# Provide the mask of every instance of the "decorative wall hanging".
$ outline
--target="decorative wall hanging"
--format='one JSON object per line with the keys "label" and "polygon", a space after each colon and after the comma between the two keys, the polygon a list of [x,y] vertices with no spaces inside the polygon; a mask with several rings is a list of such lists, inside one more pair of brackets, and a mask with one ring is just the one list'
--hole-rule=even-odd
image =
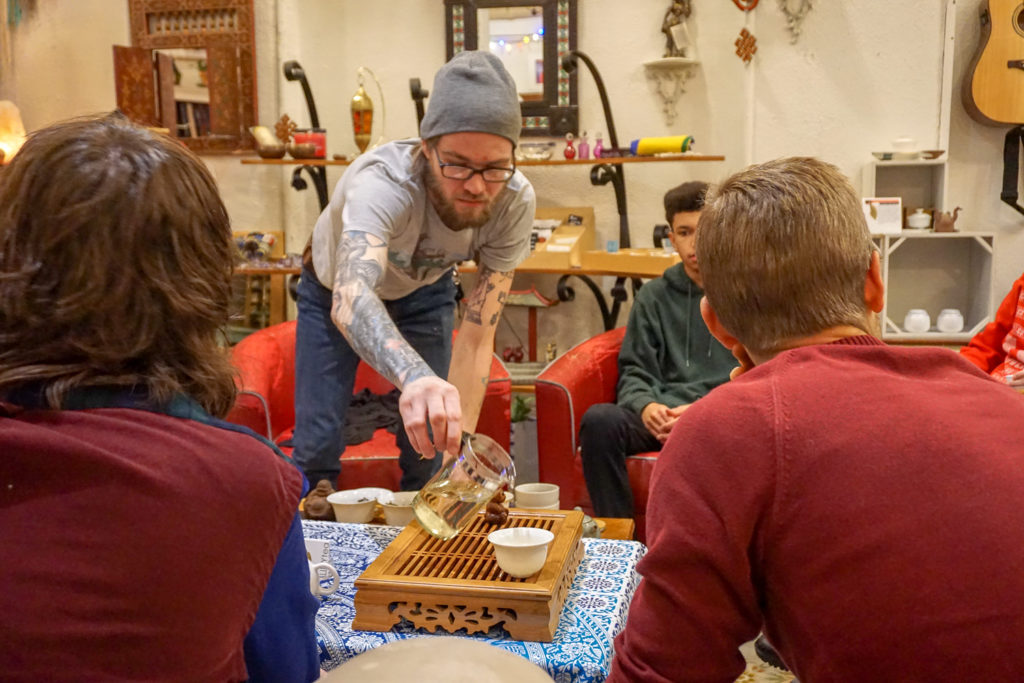
{"label": "decorative wall hanging", "polygon": [[787,27],[791,35],[791,44],[795,44],[799,37],[803,20],[812,8],[812,0],[778,0],[778,5],[785,16],[787,21]]}
{"label": "decorative wall hanging", "polygon": [[759,0],[733,0],[733,2],[737,7],[743,11],[748,12],[753,10],[758,4]]}
{"label": "decorative wall hanging", "polygon": [[735,41],[736,51],[736,55],[740,57],[745,63],[749,64],[754,54],[757,52],[756,37],[745,28],[740,31],[739,38]]}
{"label": "decorative wall hanging", "polygon": [[374,107],[373,102],[364,88],[364,73],[369,74],[376,85],[381,104],[381,113],[378,139],[371,147],[376,147],[383,142],[383,134],[385,119],[384,95],[379,81],[373,71],[366,67],[360,66],[357,70],[358,89],[352,99],[350,105],[355,141],[361,153],[365,152],[372,139],[372,130],[374,123]]}

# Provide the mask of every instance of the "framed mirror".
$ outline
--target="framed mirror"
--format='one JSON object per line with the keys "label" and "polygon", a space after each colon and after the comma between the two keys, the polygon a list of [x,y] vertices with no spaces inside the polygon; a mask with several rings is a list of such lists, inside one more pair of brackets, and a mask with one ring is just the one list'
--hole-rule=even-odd
{"label": "framed mirror", "polygon": [[248,128],[255,124],[257,114],[253,20],[253,0],[128,0],[132,47],[113,47],[118,108],[136,122],[165,128],[194,151],[201,153],[233,152],[254,147]]}
{"label": "framed mirror", "polygon": [[524,135],[561,135],[578,132],[576,74],[560,71],[559,57],[576,47],[576,0],[445,0],[447,51],[447,59],[464,50],[486,49],[499,57],[515,80],[521,101]]}

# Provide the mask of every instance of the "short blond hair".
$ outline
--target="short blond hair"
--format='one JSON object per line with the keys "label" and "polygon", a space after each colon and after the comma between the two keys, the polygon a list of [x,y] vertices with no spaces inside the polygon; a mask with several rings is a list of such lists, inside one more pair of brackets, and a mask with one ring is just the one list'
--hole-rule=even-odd
{"label": "short blond hair", "polygon": [[858,197],[846,177],[834,165],[808,157],[789,157],[755,165],[740,171],[709,192],[701,219],[696,248],[706,295],[721,324],[753,354],[774,355],[787,341],[810,336],[835,325],[849,325],[870,330],[870,312],[864,298],[865,277],[874,248]]}

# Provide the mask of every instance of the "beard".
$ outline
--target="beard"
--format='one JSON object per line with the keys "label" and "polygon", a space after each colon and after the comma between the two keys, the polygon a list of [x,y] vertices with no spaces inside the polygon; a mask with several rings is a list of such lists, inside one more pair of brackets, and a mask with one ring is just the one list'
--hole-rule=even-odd
{"label": "beard", "polygon": [[[467,215],[460,213],[453,201],[446,196],[440,183],[430,168],[424,169],[426,181],[426,186],[430,200],[442,222],[451,230],[456,231],[481,227],[490,220],[493,206],[493,200],[487,201],[486,205],[477,213]],[[487,199],[486,195],[468,195],[464,198],[474,200]]]}

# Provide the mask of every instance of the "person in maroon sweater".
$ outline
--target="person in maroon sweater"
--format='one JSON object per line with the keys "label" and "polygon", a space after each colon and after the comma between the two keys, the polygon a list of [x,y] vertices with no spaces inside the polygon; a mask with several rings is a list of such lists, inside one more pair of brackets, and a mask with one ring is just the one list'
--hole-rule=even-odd
{"label": "person in maroon sweater", "polygon": [[876,338],[884,294],[879,262],[853,188],[835,167],[811,158],[790,158],[754,166],[727,179],[707,200],[696,248],[705,283],[704,314],[710,330],[742,361],[731,381],[715,389],[684,413],[657,461],[648,509],[648,553],[638,566],[643,577],[616,645],[610,682],[732,681],[745,669],[738,647],[763,631],[801,683],[883,681],[1024,681],[1024,546],[1019,539],[1024,520],[1024,450],[1017,431],[1024,422],[1024,401],[948,349],[888,347]]}
{"label": "person in maroon sweater", "polygon": [[228,314],[233,253],[230,224],[213,179],[200,160],[178,142],[114,116],[67,121],[35,132],[0,174],[0,679],[7,681],[310,681],[320,676],[313,620],[319,603],[312,594],[297,507],[306,478],[264,439],[213,417],[227,413],[235,398],[234,370],[219,343]]}

